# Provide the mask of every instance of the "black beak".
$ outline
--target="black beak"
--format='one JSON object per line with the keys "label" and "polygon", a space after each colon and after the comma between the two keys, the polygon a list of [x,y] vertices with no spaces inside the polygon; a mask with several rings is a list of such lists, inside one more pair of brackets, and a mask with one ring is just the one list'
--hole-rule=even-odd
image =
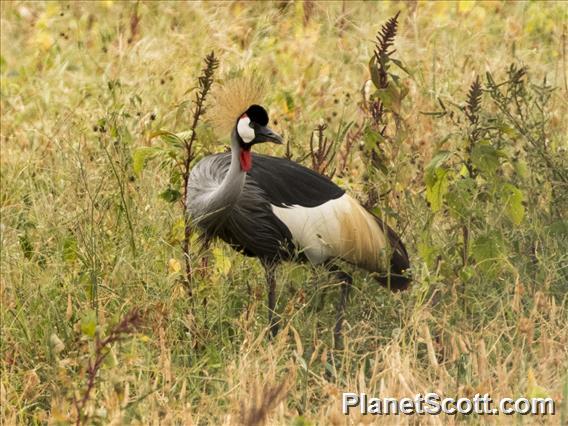
{"label": "black beak", "polygon": [[277,144],[283,144],[283,138],[279,135],[274,132],[266,126],[258,126],[255,130],[255,139],[251,142],[254,143],[271,142]]}

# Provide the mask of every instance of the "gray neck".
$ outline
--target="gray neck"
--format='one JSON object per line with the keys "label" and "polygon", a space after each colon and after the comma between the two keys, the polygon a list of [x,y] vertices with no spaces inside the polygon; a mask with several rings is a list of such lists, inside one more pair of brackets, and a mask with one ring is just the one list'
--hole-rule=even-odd
{"label": "gray neck", "polygon": [[240,148],[236,133],[236,129],[234,129],[232,133],[231,142],[231,163],[228,171],[219,187],[211,195],[209,202],[209,207],[210,211],[215,210],[223,210],[234,205],[238,199],[243,189],[246,178],[246,172],[241,170],[240,161]]}

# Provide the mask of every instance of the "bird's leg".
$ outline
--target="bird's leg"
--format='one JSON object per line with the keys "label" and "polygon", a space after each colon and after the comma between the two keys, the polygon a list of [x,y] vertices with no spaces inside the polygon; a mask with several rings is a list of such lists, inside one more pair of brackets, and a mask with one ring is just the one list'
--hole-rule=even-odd
{"label": "bird's leg", "polygon": [[352,283],[352,277],[348,274],[338,269],[338,268],[334,266],[330,268],[341,281],[340,295],[336,312],[336,320],[334,330],[334,347],[339,350],[343,348],[343,344],[342,327],[345,316],[345,312]]}
{"label": "bird's leg", "polygon": [[278,324],[280,317],[275,313],[276,297],[276,289],[275,268],[275,264],[264,264],[265,269],[267,285],[268,295],[268,320],[270,327],[271,336],[275,337],[278,332],[279,324]]}

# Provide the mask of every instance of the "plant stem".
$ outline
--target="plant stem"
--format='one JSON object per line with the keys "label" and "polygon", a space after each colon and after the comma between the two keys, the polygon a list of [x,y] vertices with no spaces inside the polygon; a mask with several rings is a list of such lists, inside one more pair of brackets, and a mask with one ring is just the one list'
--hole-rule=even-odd
{"label": "plant stem", "polygon": [[182,245],[182,249],[184,254],[186,278],[184,283],[188,294],[191,300],[192,292],[191,283],[193,275],[190,254],[190,243],[192,230],[189,216],[187,214],[187,188],[189,179],[191,162],[194,160],[193,145],[196,139],[196,131],[199,121],[205,110],[205,101],[212,85],[214,72],[218,66],[219,62],[213,51],[205,57],[205,65],[199,78],[199,89],[196,95],[195,104],[195,109],[193,113],[193,121],[191,127],[191,135],[189,139],[184,141],[186,153],[183,166],[184,198],[183,197],[184,215],[184,240]]}
{"label": "plant stem", "polygon": [[120,176],[117,171],[110,154],[105,144],[101,141],[101,145],[102,145],[112,170],[114,176],[118,184],[120,195],[122,205],[124,209],[130,236],[130,242],[132,253],[135,259],[137,253],[136,249],[135,236],[134,229],[132,220],[130,216],[130,212],[126,198],[123,183]]}

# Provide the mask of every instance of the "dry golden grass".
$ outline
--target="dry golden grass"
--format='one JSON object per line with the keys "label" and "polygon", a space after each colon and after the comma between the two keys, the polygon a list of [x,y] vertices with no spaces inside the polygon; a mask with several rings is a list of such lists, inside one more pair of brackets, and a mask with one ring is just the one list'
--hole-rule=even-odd
{"label": "dry golden grass", "polygon": [[[566,149],[566,3],[434,2],[180,3],[174,2],[1,2],[1,267],[0,292],[2,323],[0,400],[2,424],[68,424],[77,420],[73,400],[85,393],[88,361],[93,358],[95,329],[103,335],[134,306],[145,311],[145,326],[110,349],[85,412],[95,424],[290,424],[294,425],[397,424],[558,424],[568,418],[567,237],[547,232],[545,218],[555,210],[550,181],[533,185],[524,221],[513,232],[520,243],[487,274],[475,264],[476,285],[465,289],[451,261],[431,262],[429,252],[442,253],[454,237],[446,215],[432,213],[424,199],[424,169],[437,149],[459,144],[447,122],[421,113],[438,109],[437,98],[462,102],[475,75],[503,71],[513,60],[528,65],[531,76],[555,86],[549,131],[551,147]],[[149,160],[139,175],[132,170],[135,149],[157,145],[152,135],[161,129],[179,132],[189,128],[194,87],[205,55],[213,49],[220,58],[219,76],[228,76],[249,65],[262,72],[268,82],[266,104],[275,127],[291,142],[296,159],[306,152],[311,131],[323,119],[335,130],[341,121],[359,120],[359,94],[369,75],[367,67],[379,25],[401,10],[396,54],[414,74],[402,76],[410,92],[401,109],[409,130],[391,164],[393,191],[380,202],[398,213],[396,224],[409,250],[416,280],[411,291],[392,295],[358,272],[346,322],[345,351],[332,351],[331,339],[337,284],[325,272],[288,264],[279,271],[278,309],[283,313],[283,330],[273,342],[267,339],[264,285],[261,266],[218,243],[213,246],[206,266],[195,256],[194,302],[190,304],[180,280],[182,220],[179,204],[166,202],[160,195],[172,182],[167,160]],[[342,391],[401,397],[433,391],[448,397],[490,393],[494,399],[544,393],[556,399],[557,415],[540,418],[495,416],[343,417],[340,408]],[[353,150],[344,172],[333,180],[363,200],[365,166],[360,151]],[[197,156],[224,150],[205,123],[198,128]],[[283,157],[286,147],[260,147],[261,151]],[[533,254],[521,244],[537,235]],[[498,223],[488,212],[487,227]]]}

